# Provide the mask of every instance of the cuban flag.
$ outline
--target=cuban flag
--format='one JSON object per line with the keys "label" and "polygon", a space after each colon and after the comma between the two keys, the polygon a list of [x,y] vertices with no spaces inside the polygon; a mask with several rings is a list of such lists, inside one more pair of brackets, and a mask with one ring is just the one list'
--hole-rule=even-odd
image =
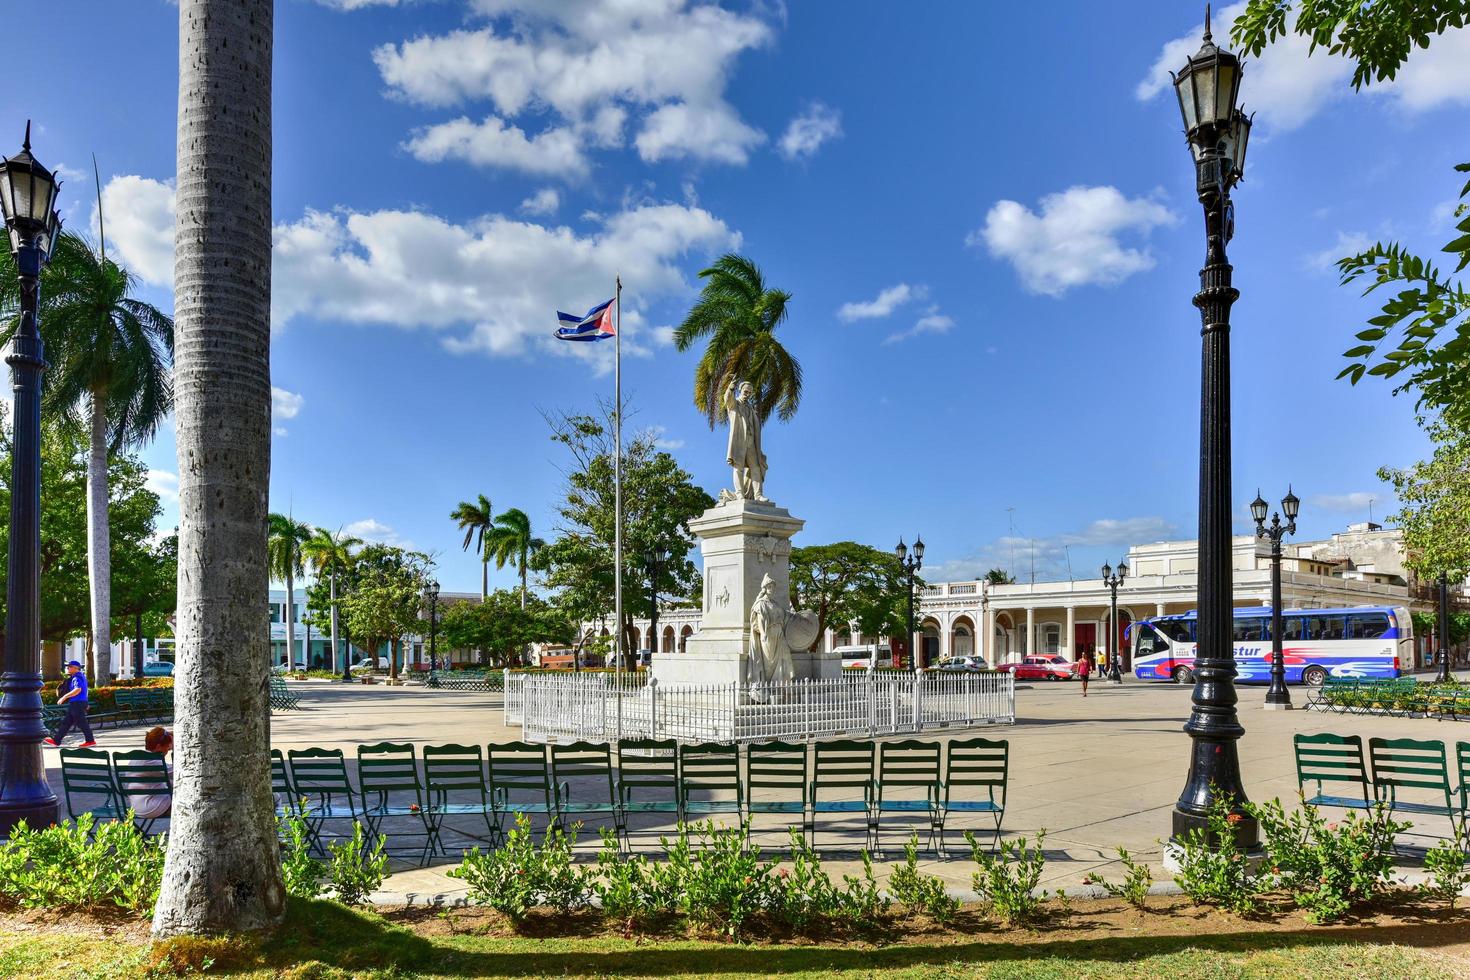
{"label": "cuban flag", "polygon": [[616,334],[614,315],[614,298],[593,307],[582,317],[558,311],[557,316],[561,325],[555,336],[560,340],[584,342],[604,340]]}

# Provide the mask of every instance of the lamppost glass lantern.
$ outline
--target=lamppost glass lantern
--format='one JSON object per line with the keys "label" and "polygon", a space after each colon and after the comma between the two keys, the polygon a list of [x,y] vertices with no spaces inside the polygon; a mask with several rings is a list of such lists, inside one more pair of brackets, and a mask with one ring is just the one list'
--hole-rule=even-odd
{"label": "lamppost glass lantern", "polygon": [[1268,513],[1269,507],[1268,503],[1262,497],[1258,489],[1257,496],[1250,505],[1250,509],[1253,519],[1257,525],[1263,524],[1266,519]]}
{"label": "lamppost glass lantern", "polygon": [[431,580],[427,585],[427,593],[431,603],[437,602],[440,594],[440,584],[435,580]]}
{"label": "lamppost glass lantern", "polygon": [[1126,579],[1130,570],[1126,561],[1120,561],[1120,565],[1118,567],[1118,578],[1122,580]]}
{"label": "lamppost glass lantern", "polygon": [[894,553],[898,560],[902,562],[906,559],[908,553],[908,549],[902,538],[901,538],[896,546],[895,545]]}
{"label": "lamppost glass lantern", "polygon": [[1106,581],[1111,578],[1113,570],[1111,565],[1105,562],[1101,569],[1102,578]]}
{"label": "lamppost glass lantern", "polygon": [[1289,487],[1288,493],[1282,501],[1283,512],[1289,523],[1294,524],[1299,512],[1300,502]]}
{"label": "lamppost glass lantern", "polygon": [[924,555],[925,547],[921,537],[918,537],[913,548],[914,558],[921,563]]}
{"label": "lamppost glass lantern", "polygon": [[1243,178],[1246,154],[1253,116],[1248,116],[1241,109],[1236,109],[1228,133],[1224,136],[1222,150],[1231,159],[1233,180],[1237,181]]}
{"label": "lamppost glass lantern", "polygon": [[21,240],[30,236],[39,236],[42,254],[49,256],[51,245],[60,227],[60,219],[54,205],[60,185],[53,173],[40,164],[30,152],[28,122],[22,151],[17,156],[0,159],[0,208],[11,237],[12,249],[18,251]]}
{"label": "lamppost glass lantern", "polygon": [[1192,144],[1199,144],[1206,129],[1219,140],[1230,127],[1236,110],[1236,102],[1241,76],[1239,59],[1231,52],[1219,48],[1213,43],[1207,11],[1203,45],[1173,79],[1187,136]]}

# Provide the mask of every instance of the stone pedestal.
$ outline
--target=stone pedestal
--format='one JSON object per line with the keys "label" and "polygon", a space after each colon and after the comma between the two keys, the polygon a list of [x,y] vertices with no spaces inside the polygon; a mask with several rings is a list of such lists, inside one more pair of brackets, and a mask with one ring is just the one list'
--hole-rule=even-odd
{"label": "stone pedestal", "polygon": [[[791,539],[805,523],[774,503],[727,499],[688,523],[691,531],[700,539],[704,573],[704,589],[700,631],[688,639],[685,652],[663,651],[653,654],[652,671],[659,684],[722,684],[746,681],[750,610],[759,593],[763,578],[770,575],[777,595],[789,595]],[[833,654],[792,653],[797,678],[840,676],[840,658]]]}

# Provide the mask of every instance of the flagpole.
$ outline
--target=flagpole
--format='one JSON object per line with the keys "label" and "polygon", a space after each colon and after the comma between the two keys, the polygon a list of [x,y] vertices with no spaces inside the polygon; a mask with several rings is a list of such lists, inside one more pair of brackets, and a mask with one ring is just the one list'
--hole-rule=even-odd
{"label": "flagpole", "polygon": [[620,275],[616,275],[615,310],[615,469],[615,618],[616,622],[615,663],[615,685],[617,701],[616,722],[616,734],[618,741],[622,740],[622,677],[624,633],[624,624],[622,616],[622,527],[623,523],[621,489],[621,290]]}

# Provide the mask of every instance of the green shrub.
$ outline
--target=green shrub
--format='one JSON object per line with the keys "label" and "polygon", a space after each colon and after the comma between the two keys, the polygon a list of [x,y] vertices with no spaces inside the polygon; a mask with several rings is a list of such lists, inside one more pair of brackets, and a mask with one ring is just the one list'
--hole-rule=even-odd
{"label": "green shrub", "polygon": [[1121,847],[1117,849],[1118,858],[1124,869],[1124,880],[1120,883],[1114,883],[1095,873],[1089,873],[1084,878],[1084,883],[1101,887],[1110,897],[1122,899],[1136,908],[1143,908],[1153,881],[1151,869],[1146,865],[1134,861],[1128,851]]}
{"label": "green shrub", "polygon": [[1038,892],[1038,885],[1045,866],[1043,847],[1046,831],[1042,829],[1037,834],[1033,850],[1025,837],[1001,842],[995,854],[977,840],[973,832],[967,831],[965,835],[979,869],[973,876],[973,887],[991,915],[1006,924],[1024,924],[1038,920],[1041,916],[1043,894]]}
{"label": "green shrub", "polygon": [[959,902],[948,895],[942,879],[919,872],[917,855],[919,844],[916,832],[904,846],[905,862],[892,867],[888,883],[888,890],[894,901],[910,916],[926,916],[938,925],[948,925],[958,914]]}
{"label": "green shrub", "polygon": [[1441,841],[1426,853],[1423,865],[1429,879],[1417,886],[1419,892],[1447,901],[1449,908],[1453,910],[1462,891],[1470,881],[1470,839],[1463,827],[1457,827],[1452,838]]}
{"label": "green shrub", "polygon": [[1342,821],[1326,822],[1316,807],[1304,804],[1300,810],[1288,815],[1278,799],[1260,804],[1244,804],[1246,811],[1258,820],[1264,836],[1264,847],[1273,882],[1290,892],[1297,905],[1305,911],[1307,920],[1320,924],[1343,918],[1356,906],[1372,900],[1389,885],[1393,864],[1393,847],[1395,836],[1411,824],[1390,820],[1386,807],[1379,807],[1367,818],[1350,811]]}
{"label": "green shrub", "polygon": [[779,890],[774,873],[774,862],[762,860],[759,848],[748,847],[746,827],[722,828],[708,821],[693,827],[680,823],[675,839],[661,838],[666,860],[662,869],[664,883],[678,895],[677,910],[694,926],[720,931],[730,939],[741,939],[746,922],[757,913],[779,907]]}
{"label": "green shrub", "polygon": [[880,892],[869,853],[865,849],[861,855],[863,866],[862,876],[844,875],[844,887],[835,893],[835,916],[841,921],[852,927],[865,930],[872,929],[881,924],[891,905],[891,900]]}
{"label": "green shrub", "polygon": [[149,838],[138,832],[131,818],[97,824],[89,813],[76,820],[34,831],[21,822],[12,831],[9,841],[0,845],[0,894],[30,908],[81,908],[111,905],[142,915],[151,915],[162,883],[165,846],[163,837]]}
{"label": "green shrub", "polygon": [[309,827],[303,799],[303,813],[291,813],[278,817],[278,832],[283,844],[282,863],[283,877],[287,893],[292,896],[309,899],[319,898],[323,890],[321,879],[326,873],[326,865],[311,855]]}
{"label": "green shrub", "polygon": [[627,930],[673,914],[677,906],[677,895],[668,888],[665,876],[643,855],[626,856],[621,852],[615,832],[606,828],[601,831],[602,847],[598,856],[598,879],[592,887],[599,899],[604,917],[619,922]]}
{"label": "green shrub", "polygon": [[1166,845],[1181,870],[1173,876],[1176,883],[1195,903],[1219,907],[1240,915],[1249,915],[1260,911],[1260,895],[1269,885],[1268,881],[1252,874],[1245,854],[1236,841],[1233,827],[1243,818],[1232,810],[1232,798],[1217,793],[1208,811],[1206,827],[1192,829],[1179,842]]}
{"label": "green shrub", "polygon": [[371,850],[367,847],[362,823],[354,821],[352,838],[328,844],[327,874],[333,894],[342,903],[355,906],[365,904],[369,895],[380,888],[388,869],[388,858],[384,851],[386,839],[379,834]]}
{"label": "green shrub", "polygon": [[465,852],[463,864],[447,872],[449,876],[467,882],[473,902],[486,905],[505,915],[514,923],[520,923],[531,909],[543,906],[564,914],[589,906],[593,891],[590,873],[574,865],[572,850],[575,840],[575,829],[570,837],[555,825],[549,828],[539,849],[534,842],[529,817],[519,813],[501,848],[487,852],[476,849]]}

